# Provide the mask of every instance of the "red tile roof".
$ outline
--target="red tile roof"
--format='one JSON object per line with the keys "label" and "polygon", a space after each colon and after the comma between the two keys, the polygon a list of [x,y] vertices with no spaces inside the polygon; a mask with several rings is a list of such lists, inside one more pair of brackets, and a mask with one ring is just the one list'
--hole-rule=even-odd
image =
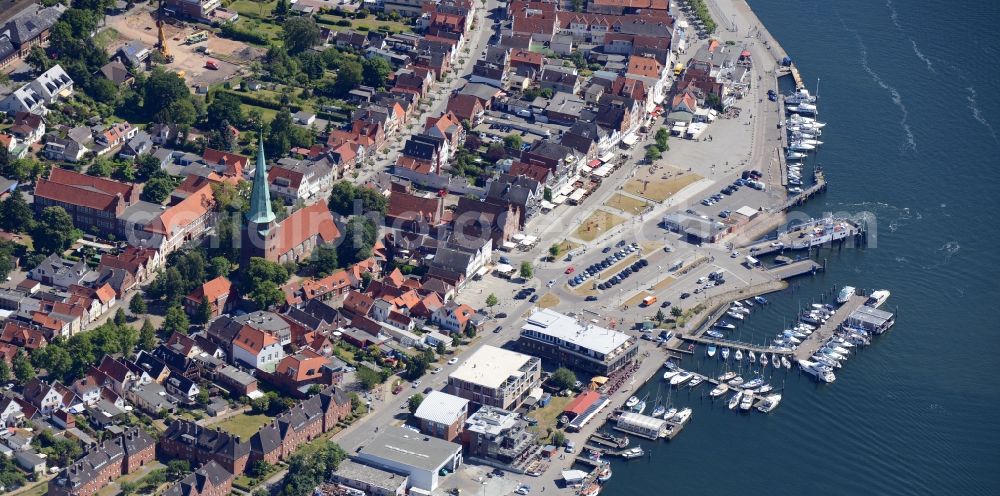
{"label": "red tile roof", "polygon": [[319,236],[318,243],[331,243],[340,237],[340,233],[325,202],[320,201],[293,213],[279,224],[275,248],[276,252],[279,256],[287,253],[313,236]]}
{"label": "red tile roof", "polygon": [[214,302],[223,296],[231,293],[234,285],[225,277],[221,276],[206,282],[187,295],[187,299],[198,302],[206,299],[210,302]]}
{"label": "red tile roof", "polygon": [[243,325],[239,332],[233,340],[233,345],[241,348],[256,356],[266,347],[278,343],[277,338],[270,334],[251,327],[247,325]]}
{"label": "red tile roof", "polygon": [[60,168],[53,168],[48,178],[39,179],[36,184],[34,196],[44,198],[63,203],[105,211],[115,211],[118,205],[129,202],[133,199],[135,185],[123,183],[107,179],[91,176]]}
{"label": "red tile roof", "polygon": [[241,176],[248,163],[249,158],[245,156],[229,152],[225,152],[210,148],[205,148],[203,155],[203,159],[210,164],[220,164],[226,166],[225,175],[232,176]]}
{"label": "red tile roof", "polygon": [[600,394],[594,391],[585,391],[572,400],[564,409],[564,413],[576,416],[583,413],[600,399]]}
{"label": "red tile roof", "polygon": [[627,74],[649,77],[659,79],[665,66],[657,60],[652,58],[636,55],[632,55],[629,59],[628,63]]}
{"label": "red tile roof", "polygon": [[468,94],[459,94],[451,97],[448,102],[446,110],[453,113],[461,119],[472,120],[476,114],[484,110],[482,104],[476,96]]}
{"label": "red tile roof", "polygon": [[268,171],[268,182],[273,185],[277,179],[282,178],[286,180],[287,186],[293,189],[297,189],[300,187],[303,176],[301,172],[285,168],[278,165],[274,165]]}
{"label": "red tile roof", "polygon": [[203,216],[214,207],[215,200],[211,185],[204,185],[201,189],[187,197],[179,203],[166,209],[159,217],[146,226],[146,231],[162,234],[167,237],[172,236]]}

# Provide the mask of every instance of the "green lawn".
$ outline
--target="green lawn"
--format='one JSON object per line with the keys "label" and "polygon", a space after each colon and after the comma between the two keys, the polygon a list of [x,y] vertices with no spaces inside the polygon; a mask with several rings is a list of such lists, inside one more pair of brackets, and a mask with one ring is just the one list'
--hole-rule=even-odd
{"label": "green lawn", "polygon": [[249,439],[254,434],[264,425],[271,421],[273,418],[263,414],[254,415],[248,414],[240,414],[213,425],[230,433],[238,436],[245,440]]}
{"label": "green lawn", "polygon": [[565,406],[570,402],[572,398],[559,396],[552,396],[550,403],[544,407],[528,413],[528,416],[537,420],[538,424],[536,427],[538,433],[544,437],[548,427],[556,430],[557,420],[564,410]]}
{"label": "green lawn", "polygon": [[236,22],[236,27],[244,30],[263,34],[273,43],[277,45],[283,45],[283,29],[278,25],[268,21],[253,19],[249,17],[241,17]]}
{"label": "green lawn", "polygon": [[278,111],[271,109],[245,104],[241,104],[244,114],[252,110],[255,110],[259,112],[264,120],[264,121],[269,122],[274,119]]}
{"label": "green lawn", "polygon": [[[334,25],[323,24],[332,30],[342,30],[357,29],[362,27],[366,28],[370,31],[377,31],[381,27],[385,27],[390,31],[395,33],[408,32],[412,32],[412,27],[404,23],[392,21],[380,21],[371,15],[370,17],[363,19],[351,19],[351,26],[347,27]],[[342,19],[335,16],[319,16],[323,19],[334,23]]]}
{"label": "green lawn", "polygon": [[272,9],[277,5],[277,0],[258,1],[256,0],[237,0],[229,4],[228,8],[236,11],[242,16],[257,18],[270,18],[272,15]]}

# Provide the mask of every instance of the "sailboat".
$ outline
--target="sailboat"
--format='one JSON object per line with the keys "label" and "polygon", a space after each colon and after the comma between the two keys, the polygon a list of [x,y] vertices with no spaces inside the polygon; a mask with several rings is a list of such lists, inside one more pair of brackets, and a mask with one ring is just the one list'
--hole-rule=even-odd
{"label": "sailboat", "polygon": [[791,369],[791,363],[788,359],[787,357],[783,356],[781,358],[781,365],[787,369]]}
{"label": "sailboat", "polygon": [[748,359],[749,363],[755,363],[756,361],[756,357],[754,352],[753,351],[749,351],[748,354]]}
{"label": "sailboat", "polygon": [[708,345],[706,352],[708,357],[713,357],[715,356],[717,347],[713,344],[714,345]]}
{"label": "sailboat", "polygon": [[734,359],[737,361],[741,361],[743,359],[743,355],[742,350],[737,349],[735,353]]}
{"label": "sailboat", "polygon": [[760,363],[762,367],[766,367],[768,364],[768,358],[766,354],[765,353],[761,353],[760,359]]}
{"label": "sailboat", "polygon": [[721,356],[723,360],[728,360],[730,353],[730,349],[727,347],[723,347],[721,351]]}
{"label": "sailboat", "polygon": [[654,409],[651,414],[653,417],[658,418],[662,416],[665,412],[666,411],[666,407],[662,404],[658,404]]}
{"label": "sailboat", "polygon": [[639,400],[636,396],[632,396],[626,401],[625,405],[626,407],[631,409],[632,408],[637,404],[638,404]]}
{"label": "sailboat", "polygon": [[731,330],[736,329],[735,325],[729,323],[724,321],[720,321],[713,326],[720,329]]}

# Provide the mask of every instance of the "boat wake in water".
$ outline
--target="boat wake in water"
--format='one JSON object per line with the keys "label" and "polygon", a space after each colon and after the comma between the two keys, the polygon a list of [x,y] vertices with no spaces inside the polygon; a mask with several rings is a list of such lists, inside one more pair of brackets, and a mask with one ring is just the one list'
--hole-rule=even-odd
{"label": "boat wake in water", "polygon": [[916,56],[925,63],[929,71],[935,74],[937,73],[930,59],[922,53],[917,44],[912,38],[908,36],[898,20],[898,14],[891,0],[887,0],[886,4],[890,12],[890,19],[899,32],[911,43],[913,50]]}
{"label": "boat wake in water", "polygon": [[988,120],[984,117],[978,107],[976,98],[977,94],[974,88],[970,86],[966,88],[969,94],[967,97],[968,107],[972,112],[972,117],[978,122],[987,128],[995,141],[998,140],[995,130]]}

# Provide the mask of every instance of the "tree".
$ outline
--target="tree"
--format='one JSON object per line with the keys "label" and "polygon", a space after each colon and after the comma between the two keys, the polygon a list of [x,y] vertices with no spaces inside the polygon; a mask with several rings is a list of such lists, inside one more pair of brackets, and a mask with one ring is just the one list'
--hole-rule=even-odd
{"label": "tree", "polygon": [[140,196],[143,201],[160,204],[167,199],[175,187],[173,180],[168,177],[161,176],[150,179],[145,185]]}
{"label": "tree", "polygon": [[143,293],[139,292],[134,295],[131,299],[129,305],[129,309],[134,315],[138,315],[145,314],[148,310],[146,302]]}
{"label": "tree", "polygon": [[168,472],[172,478],[177,479],[186,475],[191,469],[189,461],[181,459],[173,459],[167,463]]}
{"label": "tree", "polygon": [[210,396],[208,388],[200,388],[197,397],[197,402],[202,405],[207,405],[210,401]]}
{"label": "tree", "polygon": [[558,447],[564,445],[566,441],[566,436],[562,430],[556,430],[551,434],[550,441],[551,444]]}
{"label": "tree", "polygon": [[13,376],[10,367],[5,360],[0,360],[0,382],[5,383],[10,382]]}
{"label": "tree", "polygon": [[577,380],[575,374],[569,369],[565,367],[560,367],[554,371],[550,379],[554,386],[561,390],[567,389],[573,387]]}
{"label": "tree", "polygon": [[364,81],[363,74],[363,69],[361,64],[351,60],[342,63],[337,72],[337,77],[333,88],[335,96],[342,97],[346,96],[349,92],[357,87]]}
{"label": "tree", "polygon": [[443,341],[439,341],[436,346],[435,350],[438,355],[443,355],[447,353],[447,348],[444,342]]}
{"label": "tree", "polygon": [[289,276],[287,269],[281,265],[259,257],[252,257],[249,264],[242,276],[243,290],[245,294],[249,294],[266,282],[271,282],[276,287],[286,282]]}
{"label": "tree", "polygon": [[24,351],[23,348],[18,348],[12,360],[12,367],[14,375],[18,381],[22,384],[34,378],[36,373],[35,370]]}
{"label": "tree", "polygon": [[15,268],[14,258],[16,250],[23,249],[22,246],[10,241],[2,240],[0,243],[0,280],[5,279]]}
{"label": "tree", "polygon": [[555,243],[550,246],[548,251],[549,251],[550,256],[553,260],[557,257],[559,256],[561,249],[559,244]]}
{"label": "tree", "polygon": [[212,279],[220,277],[228,277],[232,269],[232,263],[226,257],[218,256],[213,258],[209,261],[208,272],[208,277]]}
{"label": "tree", "polygon": [[411,414],[415,413],[424,399],[424,397],[421,393],[417,393],[412,396],[408,399],[408,407]]}
{"label": "tree", "polygon": [[551,99],[553,95],[554,94],[552,89],[550,88],[542,88],[539,93],[542,97],[547,99]]}
{"label": "tree", "polygon": [[344,216],[374,212],[384,215],[388,208],[388,199],[372,189],[356,186],[346,181],[341,181],[333,185],[329,199],[328,206],[330,210]]}
{"label": "tree", "polygon": [[490,293],[487,297],[485,301],[486,307],[491,308],[495,306],[499,303],[499,301],[496,295],[492,293]]}
{"label": "tree", "polygon": [[145,319],[140,329],[137,345],[141,350],[150,351],[156,346],[155,330],[150,320],[149,319]]}
{"label": "tree", "polygon": [[265,395],[251,400],[250,405],[254,414],[264,414],[269,410],[270,406],[270,397]]}
{"label": "tree", "polygon": [[9,232],[26,232],[31,231],[34,223],[34,217],[31,209],[20,190],[13,190],[7,198],[0,202],[0,227]]}
{"label": "tree", "polygon": [[296,54],[304,51],[316,45],[320,42],[320,30],[318,26],[311,16],[302,16],[300,17],[295,17],[286,21],[283,26],[285,47],[289,54]]}
{"label": "tree", "polygon": [[111,105],[115,105],[122,94],[119,88],[111,81],[102,77],[93,79],[86,92],[95,100],[99,102]]}
{"label": "tree", "polygon": [[533,275],[533,267],[530,261],[523,261],[520,266],[520,276],[524,279],[530,279]]}
{"label": "tree", "polygon": [[661,127],[655,134],[655,140],[658,147],[662,150],[666,150],[669,137],[669,133],[666,129]]}
{"label": "tree", "polygon": [[43,210],[32,234],[36,251],[46,254],[63,251],[70,247],[81,235],[80,231],[74,227],[71,216],[61,207],[57,206],[50,206]]}
{"label": "tree", "polygon": [[264,310],[279,304],[285,300],[285,294],[281,290],[279,286],[272,281],[263,281],[254,288],[248,295],[251,300],[255,302],[259,309]]}
{"label": "tree", "polygon": [[144,89],[143,109],[147,115],[160,122],[169,123],[177,123],[192,124],[193,120],[187,120],[185,104],[190,105],[190,111],[194,111],[191,94],[186,85],[184,79],[174,72],[166,70],[162,67],[158,66],[151,72],[146,80]]}
{"label": "tree", "polygon": [[51,60],[40,45],[35,45],[30,49],[28,55],[23,59],[35,72],[39,73],[44,72],[52,66],[52,62]]}
{"label": "tree", "polygon": [[663,308],[659,309],[658,309],[656,315],[655,313],[654,320],[655,320],[662,323],[665,319],[666,321],[666,316],[662,309]]}
{"label": "tree", "polygon": [[382,57],[376,56],[364,60],[362,64],[364,84],[378,89],[385,86],[392,71],[390,64]]}
{"label": "tree", "polygon": [[136,179],[140,181],[146,181],[158,174],[163,174],[159,160],[151,154],[145,154],[137,158],[136,163]]}
{"label": "tree", "polygon": [[658,147],[652,145],[647,148],[645,155],[645,159],[649,162],[653,162],[661,158],[661,153]]}
{"label": "tree", "polygon": [[282,18],[288,14],[289,10],[288,0],[278,0],[275,6],[272,10],[272,13],[275,17]]}
{"label": "tree", "polygon": [[112,175],[114,168],[114,162],[108,157],[100,157],[93,162],[87,169],[87,174],[91,176],[100,177],[109,177]]}
{"label": "tree", "polygon": [[269,131],[265,138],[264,146],[266,157],[274,159],[279,158],[287,154],[291,147],[292,120],[290,111],[287,107],[283,107],[275,116],[269,125]]}
{"label": "tree", "polygon": [[203,297],[194,315],[194,323],[200,325],[207,324],[211,320],[212,316],[212,309],[206,297]]}
{"label": "tree", "polygon": [[365,366],[357,366],[356,376],[365,391],[370,390],[382,382],[381,376],[376,372]]}
{"label": "tree", "polygon": [[312,269],[316,276],[324,277],[334,272],[339,267],[338,263],[337,252],[335,248],[328,246],[318,246],[314,252],[310,264]]}
{"label": "tree", "polygon": [[244,121],[244,117],[240,100],[238,96],[224,91],[216,92],[207,109],[206,118],[208,126],[213,129],[224,129],[223,123],[231,124],[238,127],[243,125]]}
{"label": "tree", "polygon": [[683,311],[678,307],[675,307],[671,308],[670,313],[674,318],[679,317],[683,315]]}
{"label": "tree", "polygon": [[66,348],[64,343],[54,343],[38,349],[32,352],[31,359],[32,363],[36,368],[45,369],[52,376],[58,378],[66,378],[74,367],[74,358]]}
{"label": "tree", "polygon": [[122,326],[127,323],[127,318],[124,309],[119,307],[116,312],[113,320],[116,325]]}
{"label": "tree", "polygon": [[338,258],[344,265],[350,265],[369,258],[372,254],[372,249],[377,239],[377,228],[375,224],[370,218],[362,216],[352,216],[346,224],[342,241],[338,248]]}
{"label": "tree", "polygon": [[186,314],[180,305],[173,305],[166,312],[162,326],[163,332],[168,335],[176,332],[187,335],[190,324]]}
{"label": "tree", "polygon": [[506,148],[518,150],[523,146],[523,141],[520,135],[516,134],[510,134],[505,137],[503,141]]}

